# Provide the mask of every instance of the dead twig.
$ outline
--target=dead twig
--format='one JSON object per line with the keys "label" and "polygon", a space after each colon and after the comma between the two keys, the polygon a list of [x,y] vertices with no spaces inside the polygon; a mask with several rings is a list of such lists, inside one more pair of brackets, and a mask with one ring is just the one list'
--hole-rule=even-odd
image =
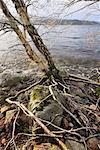
{"label": "dead twig", "polygon": [[21,94],[31,89],[36,86],[36,85],[41,84],[47,80],[46,76],[45,78],[44,76],[41,80],[35,83],[24,89],[23,89],[20,91],[14,96],[9,97],[9,100],[14,100],[15,99]]}
{"label": "dead twig", "polygon": [[92,135],[91,135],[85,139],[86,141],[92,138],[96,137],[100,137],[100,133]]}
{"label": "dead twig", "polygon": [[89,79],[90,78],[80,77],[82,76],[77,76],[73,74],[69,74],[67,78],[67,79],[65,79],[66,81],[68,78],[68,80],[74,81],[77,82],[81,82],[90,84],[98,86],[100,86],[100,83],[94,81]]}
{"label": "dead twig", "polygon": [[96,103],[96,111],[99,105],[100,99],[99,97]]}
{"label": "dead twig", "polygon": [[18,107],[18,111],[16,115],[15,119],[13,123],[13,127],[12,136],[11,140],[9,141],[4,149],[5,150],[8,148],[9,144],[13,142],[13,144],[15,148],[15,150],[17,150],[17,148],[14,138],[15,129],[16,123],[20,110]]}
{"label": "dead twig", "polygon": [[53,131],[51,132],[56,134],[58,133],[62,134],[60,133],[65,134],[66,133],[68,137],[68,134],[76,136],[81,139],[80,143],[81,141],[83,143],[86,150],[87,150],[87,147],[86,142],[84,138],[85,137],[82,137],[79,133],[75,132],[72,130],[67,130],[57,126],[50,122],[39,118],[40,120],[46,123],[51,125],[57,129],[61,131]]}
{"label": "dead twig", "polygon": [[52,87],[57,85],[57,82],[55,81],[53,82],[55,83],[49,86],[49,90],[54,100],[67,112],[80,126],[82,126],[81,122],[68,110],[65,108],[61,102],[57,100],[53,92]]}
{"label": "dead twig", "polygon": [[62,149],[64,150],[68,150],[68,149],[64,143],[60,140],[57,138],[56,139],[56,135],[51,132],[38,118],[30,111],[21,103],[20,102],[12,101],[8,98],[5,100],[10,104],[14,104],[18,106],[27,116],[29,116],[35,120],[39,126],[41,126],[46,133],[52,137],[54,137],[54,138]]}
{"label": "dead twig", "polygon": [[60,131],[53,131],[51,132],[56,134],[57,133],[65,133],[77,136],[78,137],[81,139],[82,139],[82,136],[76,132],[69,130],[64,129],[46,120],[44,120],[40,118],[38,119],[45,123],[47,123],[47,126],[49,124],[50,125],[56,129]]}

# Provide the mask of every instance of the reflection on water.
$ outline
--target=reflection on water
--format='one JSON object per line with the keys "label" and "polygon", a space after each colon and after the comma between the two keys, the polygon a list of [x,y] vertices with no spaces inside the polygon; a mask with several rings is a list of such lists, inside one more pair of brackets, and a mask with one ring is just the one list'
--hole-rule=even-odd
{"label": "reflection on water", "polygon": [[[38,30],[44,40],[45,44],[46,44],[53,55],[60,56],[68,57],[69,56],[77,58],[87,58],[100,60],[100,26],[98,25],[85,25],[87,26],[81,25],[74,25],[70,26],[64,25],[57,25],[59,26],[52,27],[48,26],[44,27],[42,26],[38,27]],[[17,38],[14,33],[7,33],[6,35],[0,36],[0,57],[4,52],[5,54],[5,50],[7,51],[9,50],[7,49],[12,50],[11,46],[12,46],[19,43]],[[20,44],[18,47],[18,44],[16,48],[18,50],[23,48],[20,48]],[[14,48],[15,50],[15,47]]]}

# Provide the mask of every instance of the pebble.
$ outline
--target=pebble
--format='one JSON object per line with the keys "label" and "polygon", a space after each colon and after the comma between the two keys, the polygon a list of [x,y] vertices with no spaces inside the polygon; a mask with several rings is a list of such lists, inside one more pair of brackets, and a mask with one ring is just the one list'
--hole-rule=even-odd
{"label": "pebble", "polygon": [[4,146],[6,143],[6,139],[4,137],[1,142]]}

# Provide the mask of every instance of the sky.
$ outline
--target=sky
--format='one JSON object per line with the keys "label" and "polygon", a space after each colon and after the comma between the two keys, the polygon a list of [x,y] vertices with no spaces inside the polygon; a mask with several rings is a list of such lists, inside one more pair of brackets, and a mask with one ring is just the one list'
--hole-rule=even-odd
{"label": "sky", "polygon": [[[67,4],[71,1],[73,0],[31,0],[33,5],[30,6],[29,9],[28,9],[31,15],[31,16],[48,17],[62,19],[72,19],[85,20],[96,21],[100,22],[100,2],[98,2],[95,4],[85,8],[86,9],[82,9],[82,10],[75,13],[72,12],[74,12],[92,3],[93,3],[93,1],[91,2],[92,1],[87,2],[83,0],[82,1],[77,3],[77,4],[72,5],[71,7],[67,7]],[[12,13],[16,15],[16,12],[14,10],[14,5],[11,5],[11,0],[4,0],[9,8],[11,9],[9,10],[14,12]]]}
{"label": "sky", "polygon": [[[86,8],[82,10],[77,12],[70,15],[69,14],[73,12],[78,10],[79,9],[84,7],[89,4],[91,4],[91,1],[87,2],[83,1],[79,2],[76,4],[75,4],[71,7],[67,8],[68,0],[38,0],[38,3],[33,3],[35,7],[35,10],[33,7],[31,11],[32,13],[33,14],[34,14],[38,16],[51,17],[66,19],[73,19],[86,20],[99,21],[100,23],[100,2],[99,2],[95,4],[90,6],[91,7],[86,7]],[[93,4],[93,1],[92,2]]]}

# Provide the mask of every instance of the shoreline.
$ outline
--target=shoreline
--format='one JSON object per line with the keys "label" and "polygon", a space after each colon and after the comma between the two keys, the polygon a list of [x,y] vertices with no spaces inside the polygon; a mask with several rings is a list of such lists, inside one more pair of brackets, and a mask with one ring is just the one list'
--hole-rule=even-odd
{"label": "shoreline", "polygon": [[[95,59],[88,57],[82,57],[84,58],[75,56],[74,57],[72,56],[65,56],[53,54],[51,52],[51,55],[55,63],[56,62],[63,63],[63,62],[67,64],[75,64],[84,65],[88,65],[92,66],[91,65],[95,67],[96,66],[100,66],[100,59]],[[0,58],[0,63],[3,67],[4,64],[5,66],[10,64],[12,63],[12,65],[16,62],[20,62],[22,60],[26,61],[24,62],[28,62],[30,61],[25,51],[24,50],[22,51],[17,51],[9,53],[9,52],[6,53],[1,55]]]}
{"label": "shoreline", "polygon": [[[43,74],[35,63],[29,59],[25,52],[21,51],[22,52],[17,53],[16,58],[14,54],[13,57],[8,58],[0,63],[0,85],[2,85],[5,81],[10,80],[17,78],[22,80],[22,78],[30,79],[30,80],[34,78],[40,78]],[[52,57],[56,66],[61,73],[62,71],[62,75],[67,74],[65,73],[70,73],[76,75],[82,76],[84,77],[88,77],[92,74],[91,73],[96,71],[97,69],[99,72],[100,68],[100,61],[96,60],[85,59],[69,57],[60,57],[53,55]],[[9,83],[8,81],[7,85]]]}
{"label": "shoreline", "polygon": [[[6,72],[6,70],[8,70],[15,73],[27,71],[27,72],[31,70],[39,70],[35,63],[31,61],[28,57],[25,52],[22,52],[17,55],[12,57],[11,57],[3,59],[0,62],[0,73]],[[100,69],[100,61],[95,59],[81,58],[67,57],[61,56],[57,56],[53,55],[52,57],[53,59],[55,64],[59,70],[63,68],[67,68],[67,69],[72,67],[73,69],[73,67],[77,69],[79,68],[83,68],[83,70],[89,70],[98,69],[96,68]]]}

